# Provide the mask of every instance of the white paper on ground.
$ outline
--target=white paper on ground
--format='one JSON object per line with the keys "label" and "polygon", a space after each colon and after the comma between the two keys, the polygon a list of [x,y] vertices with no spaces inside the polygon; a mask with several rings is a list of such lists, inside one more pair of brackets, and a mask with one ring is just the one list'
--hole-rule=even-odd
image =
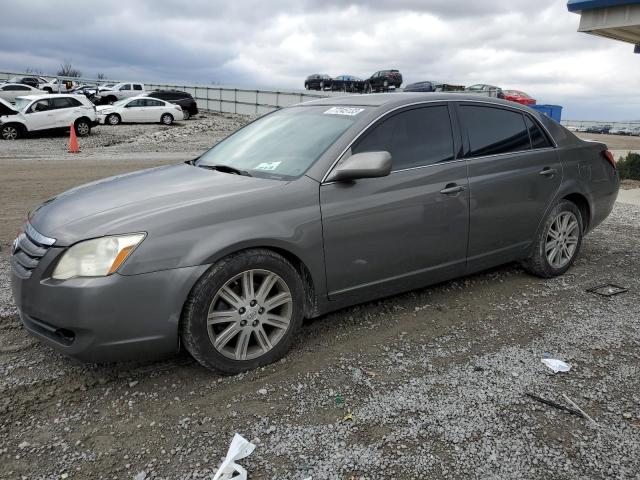
{"label": "white paper on ground", "polygon": [[563,361],[556,359],[548,358],[544,358],[540,360],[549,368],[555,373],[562,372],[567,372],[571,369],[571,365],[566,363]]}
{"label": "white paper on ground", "polygon": [[229,480],[233,478],[233,480],[247,480],[247,471],[235,462],[246,457],[252,453],[256,446],[248,441],[236,432],[230,445],[225,459],[220,466],[212,480]]}

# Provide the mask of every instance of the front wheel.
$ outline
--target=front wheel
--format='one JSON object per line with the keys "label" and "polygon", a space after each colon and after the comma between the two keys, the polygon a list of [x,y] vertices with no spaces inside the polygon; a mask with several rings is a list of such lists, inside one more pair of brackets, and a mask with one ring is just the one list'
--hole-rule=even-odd
{"label": "front wheel", "polygon": [[10,124],[6,124],[8,125],[3,125],[0,129],[0,134],[3,140],[16,140],[22,136],[22,129],[16,125]]}
{"label": "front wheel", "polygon": [[542,227],[535,240],[531,255],[521,263],[526,270],[533,275],[545,278],[550,278],[564,274],[571,266],[579,253],[583,236],[583,219],[580,211],[574,203],[563,199],[548,214]]}
{"label": "front wheel", "polygon": [[183,120],[189,120],[189,119],[191,116],[190,111],[185,109],[184,111],[183,109]]}
{"label": "front wheel", "polygon": [[117,114],[110,114],[110,115],[106,117],[106,123],[113,126],[118,125],[121,121],[121,119],[119,115]]}
{"label": "front wheel", "polygon": [[198,282],[187,300],[181,321],[181,336],[184,346],[199,363],[208,368],[231,374],[253,369],[276,361],[285,355],[302,323],[304,291],[299,274],[290,262],[276,253],[269,250],[255,249],[232,255],[215,264]]}

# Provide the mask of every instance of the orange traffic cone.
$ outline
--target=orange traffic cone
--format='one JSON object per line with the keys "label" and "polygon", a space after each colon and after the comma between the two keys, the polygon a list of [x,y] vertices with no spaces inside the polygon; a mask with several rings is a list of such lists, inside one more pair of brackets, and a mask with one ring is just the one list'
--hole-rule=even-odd
{"label": "orange traffic cone", "polygon": [[70,153],[80,153],[80,151],[76,135],[75,128],[73,123],[71,123],[70,126],[69,152]]}

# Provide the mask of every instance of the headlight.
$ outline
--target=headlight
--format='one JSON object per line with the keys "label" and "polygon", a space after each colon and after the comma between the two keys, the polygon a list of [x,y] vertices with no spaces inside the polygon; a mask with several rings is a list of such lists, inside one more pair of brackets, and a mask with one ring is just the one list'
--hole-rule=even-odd
{"label": "headlight", "polygon": [[85,241],[76,244],[66,251],[58,263],[51,278],[62,280],[74,277],[99,277],[114,274],[146,236],[143,232],[136,234],[104,237]]}

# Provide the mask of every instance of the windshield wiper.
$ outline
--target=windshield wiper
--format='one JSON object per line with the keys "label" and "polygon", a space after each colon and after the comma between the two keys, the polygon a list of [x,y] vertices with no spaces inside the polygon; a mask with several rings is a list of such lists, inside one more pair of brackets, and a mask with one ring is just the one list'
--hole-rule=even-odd
{"label": "windshield wiper", "polygon": [[234,167],[227,165],[204,165],[200,164],[202,165],[197,165],[198,167],[222,172],[251,177],[252,176],[248,171],[238,169]]}

